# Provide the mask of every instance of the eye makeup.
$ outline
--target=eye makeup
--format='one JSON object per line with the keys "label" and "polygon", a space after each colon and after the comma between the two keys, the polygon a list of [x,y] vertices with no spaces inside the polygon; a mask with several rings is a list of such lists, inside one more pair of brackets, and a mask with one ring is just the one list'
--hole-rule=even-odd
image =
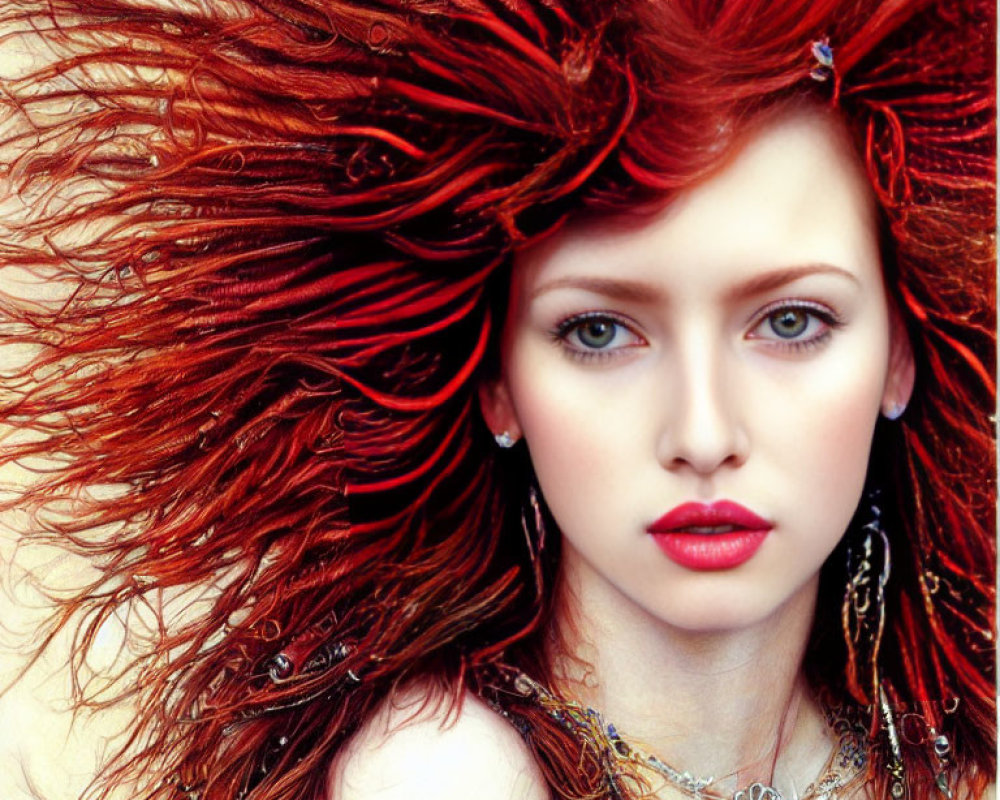
{"label": "eye makeup", "polygon": [[828,305],[814,301],[797,299],[782,299],[769,304],[755,316],[747,335],[748,339],[766,342],[769,347],[776,347],[793,353],[813,349],[829,341],[834,331],[843,327],[844,323],[840,316]]}
{"label": "eye makeup", "polygon": [[622,356],[624,351],[647,344],[646,340],[634,330],[634,324],[620,315],[605,311],[590,311],[569,316],[559,322],[549,334],[554,343],[561,347],[567,355],[582,361],[603,361]]}

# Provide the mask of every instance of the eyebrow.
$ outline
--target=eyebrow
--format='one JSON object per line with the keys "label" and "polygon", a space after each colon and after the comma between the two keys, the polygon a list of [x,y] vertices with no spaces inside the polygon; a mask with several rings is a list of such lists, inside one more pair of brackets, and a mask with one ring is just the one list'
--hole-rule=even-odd
{"label": "eyebrow", "polygon": [[[532,300],[549,291],[565,288],[587,291],[625,302],[650,303],[658,302],[664,296],[658,287],[644,282],[597,276],[566,276],[544,283],[532,292]],[[731,297],[744,297],[768,292],[805,277],[817,274],[829,274],[841,276],[860,286],[860,281],[852,272],[832,264],[816,263],[776,269],[760,275],[756,275],[739,284],[726,293]]]}
{"label": "eyebrow", "polygon": [[841,267],[825,263],[815,263],[777,269],[766,273],[754,276],[736,286],[727,293],[730,297],[738,297],[751,296],[768,292],[805,277],[817,274],[828,274],[841,276],[860,286],[860,282],[856,275]]}
{"label": "eyebrow", "polygon": [[547,292],[563,288],[577,289],[603,295],[610,298],[627,302],[650,303],[660,300],[662,295],[659,289],[647,283],[622,279],[593,276],[568,276],[549,281],[536,288],[531,294],[532,300]]}
{"label": "eyebrow", "polygon": [[[633,281],[622,278],[606,278],[594,275],[571,275],[564,278],[557,278],[539,286],[531,294],[532,299],[556,289],[577,289],[632,303],[652,303],[661,299],[662,293],[656,286],[640,281]],[[831,264],[804,264],[794,267],[785,267],[754,276],[732,288],[726,294],[732,297],[747,297],[768,292],[811,275],[838,275],[860,286],[861,282],[853,272]]]}

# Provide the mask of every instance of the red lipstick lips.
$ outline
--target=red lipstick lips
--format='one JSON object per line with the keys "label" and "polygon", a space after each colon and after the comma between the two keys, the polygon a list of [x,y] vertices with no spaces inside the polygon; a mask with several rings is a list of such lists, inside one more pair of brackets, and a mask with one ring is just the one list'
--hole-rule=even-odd
{"label": "red lipstick lips", "polygon": [[685,503],[675,508],[650,525],[647,530],[668,557],[680,565],[693,570],[721,570],[734,568],[749,560],[756,552],[773,525],[748,509],[732,501],[719,501],[711,504]]}

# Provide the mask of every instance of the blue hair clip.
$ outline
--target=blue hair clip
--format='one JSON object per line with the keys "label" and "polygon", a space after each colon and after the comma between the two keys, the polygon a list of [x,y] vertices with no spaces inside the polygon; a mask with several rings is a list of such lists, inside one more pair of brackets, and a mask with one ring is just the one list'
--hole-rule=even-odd
{"label": "blue hair clip", "polygon": [[818,81],[826,81],[832,76],[834,67],[833,50],[830,45],[828,36],[821,39],[814,41],[811,46],[811,52],[817,63],[810,73],[811,77]]}

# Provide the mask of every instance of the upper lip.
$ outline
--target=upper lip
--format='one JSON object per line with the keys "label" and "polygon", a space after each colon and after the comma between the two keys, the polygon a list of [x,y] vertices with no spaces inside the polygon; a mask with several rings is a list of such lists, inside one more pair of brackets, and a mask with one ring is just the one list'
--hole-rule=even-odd
{"label": "upper lip", "polygon": [[715,532],[696,529],[728,528],[734,530],[770,530],[774,524],[734,501],[723,500],[711,503],[688,502],[674,508],[647,527],[649,533],[704,532]]}

